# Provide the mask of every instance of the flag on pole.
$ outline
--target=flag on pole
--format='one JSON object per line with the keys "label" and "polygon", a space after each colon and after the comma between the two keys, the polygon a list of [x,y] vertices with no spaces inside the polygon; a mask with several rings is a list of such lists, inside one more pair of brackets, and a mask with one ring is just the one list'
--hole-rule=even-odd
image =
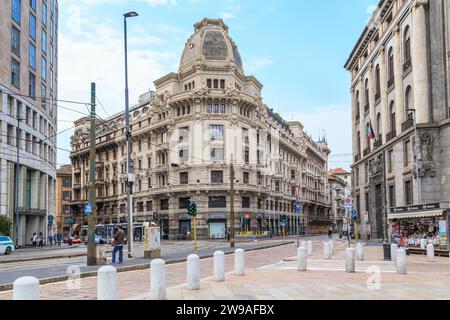
{"label": "flag on pole", "polygon": [[371,123],[370,119],[369,121],[366,125],[366,133],[370,140],[376,139],[375,138],[375,134],[373,128],[371,124]]}

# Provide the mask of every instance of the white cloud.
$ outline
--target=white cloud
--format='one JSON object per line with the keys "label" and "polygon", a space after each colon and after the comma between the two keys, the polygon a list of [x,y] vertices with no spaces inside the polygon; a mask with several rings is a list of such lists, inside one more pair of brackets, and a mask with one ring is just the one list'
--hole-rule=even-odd
{"label": "white cloud", "polygon": [[219,17],[224,20],[226,20],[231,19],[235,17],[232,13],[228,12],[219,12]]}
{"label": "white cloud", "polygon": [[272,65],[272,61],[270,57],[251,57],[251,56],[244,60],[244,67],[248,72],[253,73],[254,73],[265,67]]}
{"label": "white cloud", "polygon": [[335,167],[341,167],[348,168],[351,164],[351,159],[352,147],[350,142],[352,141],[351,116],[351,112],[350,108],[344,105],[333,105],[324,107],[311,108],[307,111],[287,112],[281,112],[284,118],[289,121],[294,119],[301,122],[304,126],[306,131],[311,135],[314,140],[318,140],[319,136],[323,136],[324,131],[330,148],[332,152],[330,156],[330,168]]}

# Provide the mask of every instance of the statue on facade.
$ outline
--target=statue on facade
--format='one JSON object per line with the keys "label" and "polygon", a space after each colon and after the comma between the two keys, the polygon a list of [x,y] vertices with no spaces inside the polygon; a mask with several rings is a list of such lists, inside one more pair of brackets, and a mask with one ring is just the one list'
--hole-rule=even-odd
{"label": "statue on facade", "polygon": [[422,161],[433,161],[432,150],[433,146],[433,142],[434,140],[432,135],[428,132],[424,132],[420,137],[421,147],[421,156]]}

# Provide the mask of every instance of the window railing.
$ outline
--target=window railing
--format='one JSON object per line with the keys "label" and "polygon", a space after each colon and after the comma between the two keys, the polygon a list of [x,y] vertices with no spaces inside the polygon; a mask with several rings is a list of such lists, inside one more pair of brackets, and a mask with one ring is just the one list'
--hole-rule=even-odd
{"label": "window railing", "polygon": [[359,154],[355,156],[355,162],[358,162],[361,158]]}
{"label": "window railing", "polygon": [[363,151],[363,153],[364,157],[368,155],[368,153],[369,155],[371,151],[370,147],[368,148]]}
{"label": "window railing", "polygon": [[375,101],[378,101],[379,100],[381,96],[380,92],[377,92],[375,95]]}
{"label": "window railing", "polygon": [[377,140],[374,144],[374,148],[378,148],[381,147],[383,143],[382,139],[382,135],[380,134]]}
{"label": "window railing", "polygon": [[396,78],[392,77],[388,80],[388,84],[387,82],[388,86],[388,88],[389,88],[394,85],[395,81],[395,79]]}
{"label": "window railing", "polygon": [[391,140],[396,137],[397,133],[396,134],[396,130],[394,130],[390,132],[386,135],[386,142],[390,141]]}
{"label": "window railing", "polygon": [[369,112],[370,106],[369,104],[366,104],[364,108],[364,110],[365,114]]}
{"label": "window railing", "polygon": [[357,113],[356,116],[356,123],[359,123],[360,121],[360,113]]}
{"label": "window railing", "polygon": [[411,62],[411,57],[409,57],[405,62],[403,65],[403,72],[407,71],[412,65]]}
{"label": "window railing", "polygon": [[407,130],[413,126],[414,125],[414,121],[413,119],[410,119],[406,120],[406,121],[402,123],[402,132],[406,131]]}

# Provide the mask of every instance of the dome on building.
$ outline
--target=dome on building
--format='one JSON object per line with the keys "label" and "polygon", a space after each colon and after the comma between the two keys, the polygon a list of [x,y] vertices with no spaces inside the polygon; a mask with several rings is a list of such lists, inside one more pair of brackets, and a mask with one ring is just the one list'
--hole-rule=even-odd
{"label": "dome on building", "polygon": [[222,19],[210,19],[206,18],[194,25],[195,32],[189,39],[186,44],[181,58],[180,67],[180,74],[186,71],[191,67],[200,62],[211,62],[217,65],[223,64],[226,65],[233,64],[243,73],[244,71],[241,56],[236,45],[229,35],[228,32],[229,27],[224,23]]}

